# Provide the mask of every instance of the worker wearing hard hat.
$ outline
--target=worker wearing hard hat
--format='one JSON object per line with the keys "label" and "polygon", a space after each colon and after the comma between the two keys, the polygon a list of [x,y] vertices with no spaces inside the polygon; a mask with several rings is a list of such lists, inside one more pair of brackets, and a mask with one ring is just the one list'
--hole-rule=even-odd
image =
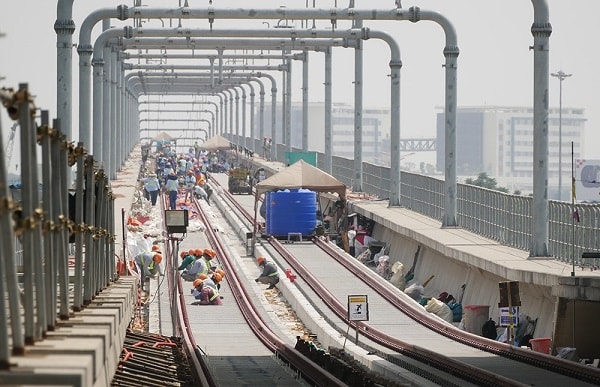
{"label": "worker wearing hard hat", "polygon": [[259,257],[257,261],[258,265],[262,268],[262,272],[260,276],[254,280],[258,283],[269,284],[268,290],[275,288],[275,286],[279,281],[279,277],[276,265],[272,262],[267,260],[263,257]]}
{"label": "worker wearing hard hat", "polygon": [[203,250],[202,255],[202,259],[203,259],[207,269],[208,270],[204,273],[207,274],[212,273],[216,268],[214,263],[211,261],[216,257],[216,253],[213,249],[207,248]]}
{"label": "worker wearing hard hat", "polygon": [[162,261],[162,255],[158,252],[144,252],[135,256],[135,261],[136,265],[139,269],[141,277],[142,288],[144,288],[145,281],[151,277],[153,277],[158,273],[159,275],[163,275],[162,269],[160,265]]}
{"label": "worker wearing hard hat", "polygon": [[198,278],[200,274],[207,274],[208,270],[204,261],[201,257],[194,255],[195,260],[188,269],[187,267],[181,274],[182,278],[187,281],[193,281]]}
{"label": "worker wearing hard hat", "polygon": [[222,305],[222,302],[218,292],[215,287],[209,286],[208,284],[209,278],[203,280],[199,278],[193,281],[194,290],[193,288],[192,293],[193,297],[198,300],[192,303],[194,305]]}

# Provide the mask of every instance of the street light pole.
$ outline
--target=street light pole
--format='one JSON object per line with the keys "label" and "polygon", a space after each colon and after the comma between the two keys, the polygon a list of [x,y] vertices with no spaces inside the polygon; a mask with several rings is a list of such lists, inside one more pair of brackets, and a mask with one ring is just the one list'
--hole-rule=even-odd
{"label": "street light pole", "polygon": [[562,185],[562,84],[563,80],[573,75],[571,74],[567,74],[560,70],[556,73],[551,73],[551,76],[555,77],[559,79],[559,157],[558,180],[558,199],[560,202],[562,195],[561,196]]}

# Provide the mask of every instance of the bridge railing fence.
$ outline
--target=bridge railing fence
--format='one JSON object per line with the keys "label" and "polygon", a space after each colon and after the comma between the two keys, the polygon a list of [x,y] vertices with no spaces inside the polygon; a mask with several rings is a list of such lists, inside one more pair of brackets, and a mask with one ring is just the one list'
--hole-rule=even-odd
{"label": "bridge railing fence", "polygon": [[[458,183],[457,188],[457,222],[460,227],[505,245],[527,251],[531,248],[532,232],[532,197],[528,196],[509,194],[476,186]],[[549,238],[548,247],[550,255],[561,261],[573,263],[578,266],[596,268],[600,267],[600,258],[582,258],[583,252],[600,252],[600,204],[592,204],[576,203],[577,215],[574,216],[574,209],[570,202],[562,202],[549,200]],[[401,171],[400,194],[400,206],[441,221],[445,209],[444,181],[439,178],[409,172]],[[391,178],[390,167],[363,162],[362,192],[385,199],[390,197]],[[354,160],[335,156],[332,159],[332,175],[351,188],[354,177]],[[325,169],[324,154],[317,152],[317,166],[321,169]],[[279,145],[277,155],[285,155],[285,146]],[[276,160],[286,163],[286,159]]]}

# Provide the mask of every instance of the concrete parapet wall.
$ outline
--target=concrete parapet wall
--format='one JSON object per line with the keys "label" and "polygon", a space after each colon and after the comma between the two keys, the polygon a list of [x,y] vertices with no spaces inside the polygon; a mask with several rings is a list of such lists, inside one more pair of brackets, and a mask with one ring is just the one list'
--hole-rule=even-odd
{"label": "concrete parapet wall", "polygon": [[11,369],[0,371],[0,385],[34,385],[45,386],[49,385],[64,386],[100,387],[109,386],[118,364],[117,360],[121,352],[125,335],[133,314],[137,291],[137,280],[132,277],[122,277],[101,292],[83,311],[73,313],[68,320],[62,320],[58,322],[55,330],[48,332],[46,338],[26,347],[24,356],[10,356]]}

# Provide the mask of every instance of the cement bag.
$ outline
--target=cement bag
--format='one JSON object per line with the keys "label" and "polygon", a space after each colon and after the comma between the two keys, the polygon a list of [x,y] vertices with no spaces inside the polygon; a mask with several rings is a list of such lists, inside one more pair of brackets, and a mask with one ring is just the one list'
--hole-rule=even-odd
{"label": "cement bag", "polygon": [[403,264],[399,261],[397,261],[392,265],[391,270],[392,274],[393,273],[392,277],[390,279],[390,284],[391,282],[394,286],[403,291],[406,287],[406,281],[404,275],[404,268]]}
{"label": "cement bag", "polygon": [[127,232],[127,250],[130,259],[132,259],[139,254],[145,252],[151,251],[151,241],[145,238],[142,233],[135,233]]}
{"label": "cement bag", "polygon": [[369,249],[366,249],[365,251],[360,254],[356,257],[358,261],[364,264],[366,264],[371,258],[371,253]]}
{"label": "cement bag", "polygon": [[390,278],[390,273],[389,256],[385,255],[381,256],[377,265],[376,270],[377,274],[386,279]]}
{"label": "cement bag", "polygon": [[453,314],[450,308],[446,304],[441,301],[434,298],[431,298],[428,302],[425,308],[428,312],[432,313],[438,316],[449,323],[453,323]]}
{"label": "cement bag", "polygon": [[404,290],[405,294],[406,294],[414,300],[418,302],[419,302],[421,298],[422,298],[424,293],[424,289],[423,286],[416,284],[412,284]]}

